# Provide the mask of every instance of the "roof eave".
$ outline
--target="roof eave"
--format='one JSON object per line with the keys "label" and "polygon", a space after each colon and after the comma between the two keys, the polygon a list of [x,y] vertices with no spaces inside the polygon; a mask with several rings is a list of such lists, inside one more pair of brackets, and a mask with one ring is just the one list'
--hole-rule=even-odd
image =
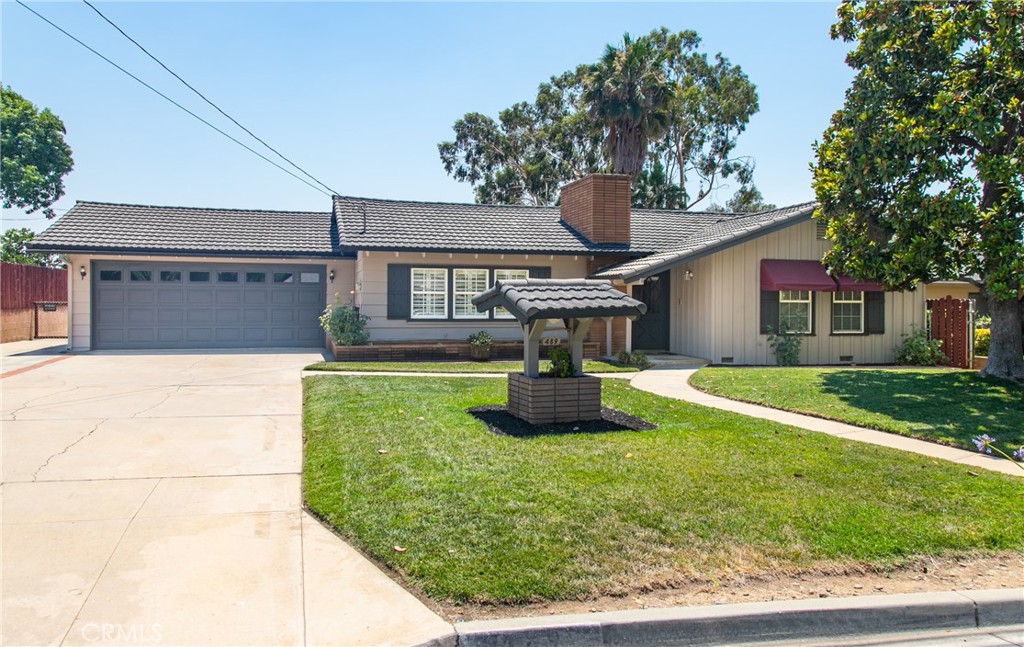
{"label": "roof eave", "polygon": [[169,255],[207,257],[283,258],[310,258],[323,259],[352,257],[342,252],[328,252],[277,250],[212,250],[181,248],[149,248],[84,246],[51,244],[28,244],[26,248],[29,252],[52,254],[83,254],[100,255],[107,254],[141,256],[164,256]]}

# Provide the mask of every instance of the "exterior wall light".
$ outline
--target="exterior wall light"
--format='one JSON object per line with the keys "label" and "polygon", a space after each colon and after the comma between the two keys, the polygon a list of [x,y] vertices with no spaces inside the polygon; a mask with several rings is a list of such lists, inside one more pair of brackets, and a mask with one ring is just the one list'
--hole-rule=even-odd
{"label": "exterior wall light", "polygon": [[333,283],[335,279],[335,271],[336,270],[332,269],[329,272],[328,277],[330,282]]}
{"label": "exterior wall light", "polygon": [[85,280],[87,273],[86,269],[84,265],[83,264],[80,268],[79,272],[81,279]]}
{"label": "exterior wall light", "polygon": [[689,281],[693,279],[694,275],[691,269],[686,269],[684,275],[684,280]]}

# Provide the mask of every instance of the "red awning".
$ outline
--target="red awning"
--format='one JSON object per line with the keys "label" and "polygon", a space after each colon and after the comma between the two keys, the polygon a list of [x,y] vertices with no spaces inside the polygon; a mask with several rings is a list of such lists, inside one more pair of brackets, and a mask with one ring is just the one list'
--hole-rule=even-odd
{"label": "red awning", "polygon": [[871,281],[861,281],[841,274],[837,279],[838,283],[838,290],[845,292],[853,291],[874,292],[880,292],[884,290],[878,283]]}
{"label": "red awning", "polygon": [[810,260],[783,260],[763,259],[761,263],[761,289],[770,291],[787,290],[825,291],[833,292],[837,290],[837,284],[827,273],[824,266],[818,261]]}

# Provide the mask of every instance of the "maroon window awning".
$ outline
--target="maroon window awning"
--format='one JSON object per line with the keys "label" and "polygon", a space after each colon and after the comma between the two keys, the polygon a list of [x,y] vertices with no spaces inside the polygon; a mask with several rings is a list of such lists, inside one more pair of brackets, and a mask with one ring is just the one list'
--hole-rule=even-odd
{"label": "maroon window awning", "polygon": [[789,290],[820,291],[837,291],[837,284],[827,273],[824,266],[818,261],[810,260],[781,260],[763,259],[761,263],[761,289],[770,291]]}
{"label": "maroon window awning", "polygon": [[843,275],[833,279],[819,261],[809,260],[765,259],[761,261],[761,289],[770,291],[789,290],[818,291],[854,291],[873,292],[882,291],[882,287],[876,282],[859,280]]}

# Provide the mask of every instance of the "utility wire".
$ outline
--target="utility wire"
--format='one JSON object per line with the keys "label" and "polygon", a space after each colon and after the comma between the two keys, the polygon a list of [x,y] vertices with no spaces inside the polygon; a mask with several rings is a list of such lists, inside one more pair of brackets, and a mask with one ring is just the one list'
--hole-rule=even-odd
{"label": "utility wire", "polygon": [[304,175],[336,196],[338,192],[326,185],[265,141],[222,109],[170,68],[94,6],[89,0],[81,0],[105,21],[150,58],[208,104],[257,141]]}
{"label": "utility wire", "polygon": [[332,197],[332,193],[327,192],[272,160],[219,128],[161,92],[85,43],[27,5],[21,0],[14,0],[20,5],[45,22],[114,67],[151,91],[230,140],[291,176],[317,191]]}

